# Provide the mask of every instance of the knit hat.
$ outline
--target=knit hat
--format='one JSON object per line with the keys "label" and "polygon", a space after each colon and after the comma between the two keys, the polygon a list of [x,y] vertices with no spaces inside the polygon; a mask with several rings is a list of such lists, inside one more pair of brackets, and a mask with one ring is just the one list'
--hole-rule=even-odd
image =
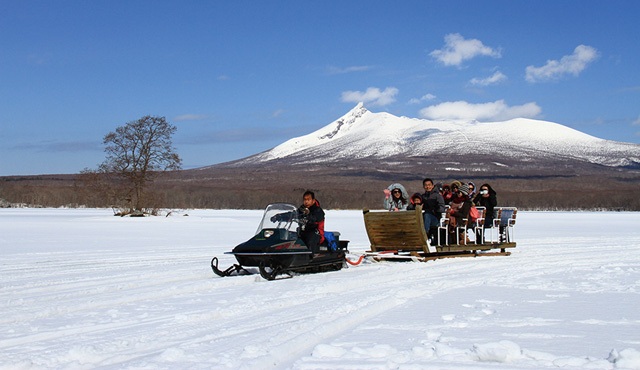
{"label": "knit hat", "polygon": [[459,191],[465,195],[468,195],[469,193],[469,186],[466,184],[461,184],[459,188]]}

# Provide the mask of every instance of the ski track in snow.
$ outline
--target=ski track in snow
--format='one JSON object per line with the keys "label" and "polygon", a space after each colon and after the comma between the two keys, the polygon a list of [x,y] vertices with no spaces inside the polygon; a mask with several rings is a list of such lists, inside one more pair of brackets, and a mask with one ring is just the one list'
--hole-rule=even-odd
{"label": "ski track in snow", "polygon": [[[640,369],[640,243],[640,234],[635,232],[640,213],[560,213],[520,212],[516,233],[518,245],[511,256],[448,259],[423,263],[369,262],[335,272],[301,275],[268,283],[257,275],[218,278],[210,271],[209,260],[218,255],[221,267],[234,263],[234,257],[222,254],[254,234],[261,211],[190,211],[190,217],[126,219],[112,217],[109,210],[0,210],[0,242],[2,246],[0,277],[0,369],[87,369],[92,368],[171,369],[176,368],[291,369],[390,369],[437,368],[441,369],[546,368]],[[327,211],[327,230],[339,230],[354,254],[369,249],[360,211]]]}

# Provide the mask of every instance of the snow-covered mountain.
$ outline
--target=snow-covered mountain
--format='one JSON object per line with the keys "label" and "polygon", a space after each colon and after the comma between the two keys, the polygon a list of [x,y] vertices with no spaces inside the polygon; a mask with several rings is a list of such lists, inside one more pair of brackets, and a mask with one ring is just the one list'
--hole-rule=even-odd
{"label": "snow-covered mountain", "polygon": [[331,163],[364,159],[377,161],[419,158],[449,158],[454,161],[461,157],[474,157],[487,159],[492,158],[499,162],[508,159],[522,163],[533,163],[544,161],[580,162],[611,167],[637,167],[640,163],[640,145],[606,140],[591,136],[571,128],[552,122],[521,118],[500,122],[454,121],[435,121],[397,116],[387,113],[374,113],[368,110],[360,103],[341,118],[312,133],[291,139],[267,151],[233,162],[234,167],[268,162],[279,163]]}

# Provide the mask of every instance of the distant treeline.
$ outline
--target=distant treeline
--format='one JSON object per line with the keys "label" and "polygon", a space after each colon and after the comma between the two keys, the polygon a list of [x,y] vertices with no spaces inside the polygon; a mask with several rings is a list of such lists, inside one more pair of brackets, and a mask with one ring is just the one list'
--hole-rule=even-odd
{"label": "distant treeline", "polygon": [[[279,202],[300,203],[304,190],[312,190],[325,209],[382,209],[383,189],[393,182],[401,182],[410,193],[422,191],[422,178],[390,175],[386,178],[361,176],[329,175],[314,175],[307,173],[285,173],[273,174],[252,172],[239,175],[223,174],[204,177],[169,174],[157,180],[149,186],[147,208],[168,209],[263,209],[268,203]],[[499,206],[515,206],[523,210],[601,210],[640,211],[640,197],[637,192],[638,177],[634,175],[604,178],[600,176],[540,177],[495,178],[465,177],[432,178],[437,182],[447,183],[455,179],[466,182],[473,181],[478,187],[487,181],[497,191]],[[123,207],[127,205],[127,200],[122,191],[123,185],[95,175],[62,175],[58,176],[18,177],[0,177],[0,206],[20,205],[50,207]]]}

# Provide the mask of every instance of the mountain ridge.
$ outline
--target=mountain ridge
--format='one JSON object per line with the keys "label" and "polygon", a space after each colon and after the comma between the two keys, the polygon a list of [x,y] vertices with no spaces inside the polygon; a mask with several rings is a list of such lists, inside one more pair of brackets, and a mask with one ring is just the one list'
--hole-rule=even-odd
{"label": "mountain ridge", "polygon": [[554,122],[522,118],[496,122],[483,122],[463,120],[437,121],[405,117],[398,117],[386,112],[375,113],[368,110],[363,103],[359,103],[342,117],[309,134],[292,138],[269,150],[237,160],[203,168],[226,167],[237,167],[274,164],[300,165],[314,163],[334,164],[356,160],[381,161],[393,159],[435,159],[442,160],[449,158],[455,162],[457,157],[484,157],[486,161],[493,157],[498,162],[507,158],[509,163],[503,163],[507,168],[517,163],[528,165],[537,162],[574,162],[587,165],[640,168],[640,144],[625,143],[598,138]]}

